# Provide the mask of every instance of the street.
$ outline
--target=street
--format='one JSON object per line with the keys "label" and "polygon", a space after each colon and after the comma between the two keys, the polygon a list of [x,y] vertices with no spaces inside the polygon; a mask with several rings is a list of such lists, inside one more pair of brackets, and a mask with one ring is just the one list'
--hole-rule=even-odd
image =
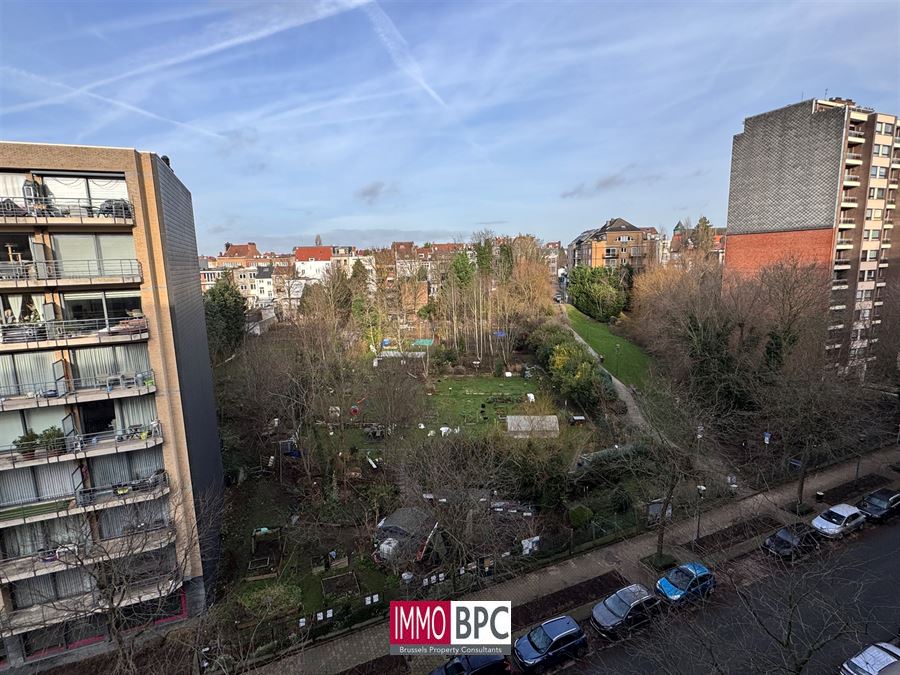
{"label": "street", "polygon": [[[805,662],[805,673],[835,672],[841,663],[869,643],[897,638],[900,619],[900,523],[870,527],[844,541],[825,543],[822,552],[789,568],[757,551],[717,569],[720,587],[709,602],[662,617],[655,626],[626,641],[610,644],[584,623],[591,647],[587,657],[564,668],[565,672],[592,673],[733,673],[794,672]],[[818,586],[823,590],[822,596],[808,592]]]}

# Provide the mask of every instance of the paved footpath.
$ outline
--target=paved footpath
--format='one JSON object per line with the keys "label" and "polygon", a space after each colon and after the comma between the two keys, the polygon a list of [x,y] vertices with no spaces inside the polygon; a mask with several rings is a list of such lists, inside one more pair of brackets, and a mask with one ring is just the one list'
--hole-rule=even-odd
{"label": "paved footpath", "polygon": [[[630,539],[597,549],[526,575],[482,590],[462,599],[487,599],[510,600],[516,606],[613,570],[634,582],[652,583],[651,573],[638,562],[655,551],[657,534],[651,531]],[[253,671],[262,675],[297,673],[304,675],[330,675],[363,663],[388,653],[388,627],[385,621],[341,638],[311,647]],[[796,484],[792,482],[768,491],[734,501],[702,513],[702,532],[710,533],[751,517],[766,514],[784,523],[796,519],[778,507],[792,501],[796,491]],[[817,491],[823,491],[855,478],[856,460],[851,460],[808,476],[805,493],[810,497]],[[860,475],[871,473],[881,474],[895,482],[900,482],[900,475],[889,468],[889,464],[900,462],[900,446],[893,446],[870,454],[861,460]],[[692,518],[677,522],[669,527],[666,535],[667,549],[680,553],[678,548],[670,544],[690,541],[695,535],[696,521]],[[428,672],[434,661],[413,661],[412,673]],[[693,555],[684,551],[684,558]]]}

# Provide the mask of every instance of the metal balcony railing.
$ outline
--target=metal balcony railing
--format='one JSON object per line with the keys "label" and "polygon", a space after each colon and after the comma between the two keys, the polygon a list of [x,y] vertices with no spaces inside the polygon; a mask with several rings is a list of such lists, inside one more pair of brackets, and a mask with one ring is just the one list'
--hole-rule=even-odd
{"label": "metal balcony railing", "polygon": [[853,241],[850,239],[837,239],[836,244],[839,245],[852,245]]}
{"label": "metal balcony railing", "polygon": [[151,574],[143,575],[137,572],[129,578],[119,579],[102,587],[96,587],[85,593],[63,598],[49,597],[32,606],[7,612],[0,612],[0,631],[6,634],[15,634],[59,623],[88,614],[117,609],[169,594],[180,587],[182,580],[181,570],[172,570],[162,574],[156,571]]}
{"label": "metal balcony railing", "polygon": [[109,219],[125,221],[132,220],[134,216],[134,209],[132,203],[126,199],[61,198],[57,197],[29,197],[0,195],[0,217],[45,219],[62,218],[93,219]]}
{"label": "metal balcony railing", "polygon": [[8,261],[0,262],[0,281],[15,281],[19,285],[25,285],[29,282],[41,281],[78,280],[88,280],[101,278],[142,279],[141,263],[135,259],[95,259],[93,260],[61,260],[43,261],[27,260],[12,262]]}
{"label": "metal balcony railing", "polygon": [[146,333],[149,325],[146,318],[126,317],[111,317],[107,319],[77,319],[13,323],[0,326],[0,343],[12,343],[68,340],[72,338],[98,336],[132,335]]}
{"label": "metal balcony railing", "polygon": [[863,130],[851,129],[848,132],[848,136],[854,138],[865,138],[865,134]]}
{"label": "metal balcony railing", "polygon": [[155,420],[148,425],[134,425],[124,429],[91,434],[74,434],[45,441],[36,441],[28,443],[16,443],[0,446],[0,467],[5,468],[14,467],[19,464],[36,460],[55,461],[64,461],[70,458],[64,456],[95,450],[103,450],[113,453],[155,446],[164,440],[160,422]]}
{"label": "metal balcony railing", "polygon": [[841,258],[837,258],[833,261],[835,265],[850,265],[852,261],[849,259]]}
{"label": "metal balcony railing", "polygon": [[33,382],[21,382],[13,384],[0,384],[0,411],[8,399],[53,399],[63,397],[69,394],[87,393],[93,391],[111,393],[116,391],[132,389],[143,390],[155,386],[155,377],[152,369],[141,372],[126,372],[97,375],[85,378],[62,379],[55,381]]}
{"label": "metal balcony railing", "polygon": [[75,494],[75,499],[78,506],[86,506],[118,499],[127,499],[128,497],[162,488],[168,485],[167,473],[164,469],[160,469],[152,476],[145,478],[122,482],[104,486],[89,488],[79,488]]}
{"label": "metal balcony railing", "polygon": [[163,547],[170,542],[175,533],[174,525],[166,518],[161,518],[152,522],[144,523],[130,523],[123,528],[122,534],[101,538],[96,541],[82,538],[67,542],[61,541],[52,543],[45,548],[23,555],[0,558],[0,582],[8,582],[13,579],[22,578],[55,572],[69,565],[90,564]]}
{"label": "metal balcony railing", "polygon": [[862,159],[862,154],[860,153],[848,153],[850,152],[846,153],[846,159],[851,160],[857,160],[861,161]]}

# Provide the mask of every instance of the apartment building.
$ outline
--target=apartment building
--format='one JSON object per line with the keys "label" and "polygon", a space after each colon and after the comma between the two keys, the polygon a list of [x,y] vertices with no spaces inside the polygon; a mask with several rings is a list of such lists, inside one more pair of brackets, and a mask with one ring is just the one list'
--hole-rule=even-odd
{"label": "apartment building", "polygon": [[0,614],[0,661],[15,667],[34,662],[34,668],[80,658],[111,646],[111,631],[168,621],[204,610],[217,556],[217,503],[223,481],[203,307],[197,279],[198,263],[191,196],[163,156],[127,149],[0,142],[0,303]]}
{"label": "apartment building", "polygon": [[606,222],[602,227],[583,232],[570,243],[567,249],[567,255],[569,269],[577,266],[614,268],[628,265],[636,271],[642,270],[649,262],[651,257],[656,259],[658,234],[654,228],[640,228],[621,218],[615,218]]}
{"label": "apartment building", "polygon": [[873,340],[877,340],[885,286],[897,282],[898,267],[891,252],[900,169],[900,132],[896,115],[862,107],[847,99],[809,100],[745,119],[743,132],[734,136],[729,199],[725,266],[740,273],[753,274],[764,266],[789,256],[826,267],[831,273],[831,323],[828,347],[846,356],[849,364],[862,366],[872,357],[867,353]]}

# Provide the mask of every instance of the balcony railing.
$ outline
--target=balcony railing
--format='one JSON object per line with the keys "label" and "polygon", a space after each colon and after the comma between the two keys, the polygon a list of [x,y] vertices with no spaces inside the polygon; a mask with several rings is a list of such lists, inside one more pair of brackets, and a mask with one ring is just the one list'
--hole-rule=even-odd
{"label": "balcony railing", "polygon": [[841,245],[848,245],[852,246],[853,244],[853,240],[849,239],[837,239],[836,244],[840,246]]}
{"label": "balcony railing", "polygon": [[105,219],[124,222],[133,220],[134,212],[132,203],[125,199],[58,198],[54,197],[38,197],[6,196],[0,195],[0,217],[23,219],[48,220],[59,218],[72,218],[80,220]]}
{"label": "balcony railing", "polygon": [[110,585],[93,589],[86,593],[66,598],[48,598],[42,602],[23,609],[0,613],[0,629],[3,635],[13,635],[59,623],[75,618],[132,605],[168,595],[178,589],[182,582],[182,574],[178,569],[162,574],[156,572],[145,575],[136,574],[130,578],[118,580]]}
{"label": "balcony railing", "polygon": [[33,382],[21,382],[14,384],[0,384],[0,411],[7,409],[20,409],[24,407],[39,407],[76,401],[80,398],[85,399],[93,398],[91,394],[106,394],[105,399],[124,391],[132,392],[135,396],[147,393],[155,386],[155,376],[152,370],[141,372],[126,372],[97,375],[85,378],[62,379],[55,381]]}
{"label": "balcony railing", "polygon": [[131,426],[125,429],[91,434],[75,434],[47,441],[38,441],[26,443],[16,443],[0,446],[0,469],[14,468],[25,463],[32,464],[36,461],[51,463],[74,459],[81,453],[87,456],[124,452],[156,446],[164,440],[161,425],[157,419],[149,424]]}
{"label": "balcony railing", "polygon": [[846,152],[846,158],[847,160],[858,161],[862,161],[863,158],[861,153],[852,153],[848,152],[847,154]]}
{"label": "balcony railing", "polygon": [[89,283],[97,279],[109,279],[139,282],[143,279],[140,262],[135,259],[110,259],[94,260],[73,260],[0,262],[0,287],[9,285],[24,286],[41,282],[63,282],[70,280],[76,283],[80,281]]}
{"label": "balcony railing", "polygon": [[852,262],[850,259],[838,258],[837,257],[834,261],[834,265],[837,266],[850,266]]}
{"label": "balcony railing", "polygon": [[78,508],[102,505],[115,505],[115,502],[126,502],[133,498],[163,490],[168,487],[167,473],[163,468],[150,477],[91,488],[75,488],[70,492],[61,492],[57,494],[46,494],[39,497],[21,500],[0,507],[0,522],[12,521],[16,522],[31,518],[50,515],[60,517]]}
{"label": "balcony railing", "polygon": [[848,132],[848,137],[855,139],[865,139],[865,135],[864,131],[855,129],[850,129]]}
{"label": "balcony railing", "polygon": [[101,340],[105,337],[142,335],[147,332],[149,324],[146,318],[126,317],[113,317],[106,319],[81,319],[27,322],[8,324],[0,326],[0,343],[27,343],[51,341],[63,341],[74,338],[95,336]]}
{"label": "balcony railing", "polygon": [[860,180],[860,176],[855,174],[844,174],[843,179],[846,182],[859,182]]}
{"label": "balcony railing", "polygon": [[851,204],[855,206],[859,203],[856,197],[846,195],[842,195],[841,200],[842,203]]}
{"label": "balcony railing", "polygon": [[123,533],[114,537],[108,537],[95,541],[82,539],[68,542],[57,542],[47,548],[24,555],[0,559],[0,582],[4,583],[65,570],[69,566],[97,563],[164,547],[174,539],[175,533],[174,526],[164,517],[153,522],[143,523],[130,523],[123,528]]}

